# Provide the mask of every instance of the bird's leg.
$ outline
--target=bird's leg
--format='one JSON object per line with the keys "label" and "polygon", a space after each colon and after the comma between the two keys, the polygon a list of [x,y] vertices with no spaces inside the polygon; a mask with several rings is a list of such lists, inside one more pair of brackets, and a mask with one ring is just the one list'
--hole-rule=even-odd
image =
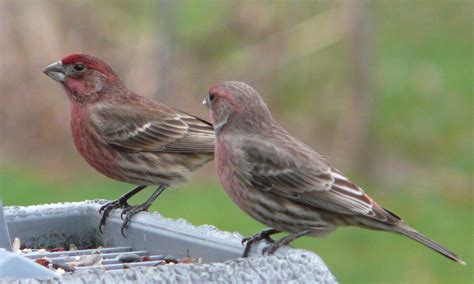
{"label": "bird's leg", "polygon": [[148,186],[142,185],[136,187],[116,200],[111,202],[109,202],[104,205],[99,209],[99,213],[102,214],[99,227],[100,231],[103,235],[102,226],[105,226],[105,222],[108,216],[110,211],[117,208],[125,208],[130,206],[127,201],[134,195],[142,190]]}
{"label": "bird's leg", "polygon": [[275,241],[270,237],[270,235],[275,234],[281,232],[275,229],[267,229],[250,237],[247,237],[242,239],[242,244],[246,246],[245,247],[242,257],[247,257],[253,244],[257,242],[262,240],[266,240],[272,243]]}
{"label": "bird's leg", "polygon": [[274,253],[278,248],[282,246],[287,245],[298,238],[312,233],[315,231],[311,230],[307,229],[308,230],[303,230],[299,232],[292,234],[289,235],[281,239],[274,242],[263,250],[263,254],[270,255]]}
{"label": "bird's leg", "polygon": [[121,233],[125,238],[124,229],[128,228],[128,224],[131,220],[132,216],[142,211],[147,211],[152,204],[156,199],[166,188],[165,186],[160,185],[152,195],[142,204],[138,205],[130,206],[124,209],[121,214],[122,219],[124,219],[122,224]]}

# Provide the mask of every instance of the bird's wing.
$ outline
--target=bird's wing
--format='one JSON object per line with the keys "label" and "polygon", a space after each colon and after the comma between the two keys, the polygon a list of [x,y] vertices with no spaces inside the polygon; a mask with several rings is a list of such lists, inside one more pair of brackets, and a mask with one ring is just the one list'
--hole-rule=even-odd
{"label": "bird's wing", "polygon": [[215,142],[215,137],[212,124],[206,121],[191,115],[184,112],[176,111],[166,107],[163,110],[141,104],[131,106],[122,104],[103,104],[95,108],[90,117],[90,122],[93,128],[102,141],[121,151],[134,152],[160,152],[193,153],[206,153],[213,154]]}
{"label": "bird's wing", "polygon": [[244,168],[246,172],[241,174],[248,180],[249,186],[285,197],[308,206],[333,212],[352,215],[361,214],[385,222],[398,222],[399,218],[386,211],[379,206],[359,187],[353,183],[327,162],[325,157],[318,154],[301,142],[285,141],[285,146],[268,139],[253,139],[242,144],[245,157]]}

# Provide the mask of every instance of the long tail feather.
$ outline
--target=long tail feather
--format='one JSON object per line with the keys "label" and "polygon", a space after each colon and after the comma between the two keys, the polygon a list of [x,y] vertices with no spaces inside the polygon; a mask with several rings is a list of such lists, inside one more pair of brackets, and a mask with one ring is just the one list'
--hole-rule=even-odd
{"label": "long tail feather", "polygon": [[423,235],[412,228],[405,224],[399,224],[397,227],[397,231],[402,234],[412,239],[417,241],[426,246],[434,250],[444,256],[448,258],[461,264],[466,265],[466,263],[459,257],[455,254],[444,247]]}

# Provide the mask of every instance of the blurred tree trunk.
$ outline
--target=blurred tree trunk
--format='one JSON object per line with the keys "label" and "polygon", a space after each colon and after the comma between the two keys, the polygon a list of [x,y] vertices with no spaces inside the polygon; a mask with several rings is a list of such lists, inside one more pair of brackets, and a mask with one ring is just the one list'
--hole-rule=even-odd
{"label": "blurred tree trunk", "polygon": [[171,96],[170,83],[170,74],[172,66],[171,58],[173,46],[172,38],[174,26],[174,15],[176,2],[169,0],[161,0],[157,1],[151,1],[155,12],[157,10],[157,23],[158,27],[156,33],[154,46],[156,50],[157,59],[156,66],[157,89],[154,96],[164,102],[168,102]]}
{"label": "blurred tree trunk", "polygon": [[360,174],[370,178],[372,175],[372,160],[374,149],[371,147],[369,131],[373,100],[372,79],[372,73],[373,43],[371,37],[372,22],[371,13],[371,1],[346,1],[349,23],[352,30],[349,34],[351,57],[353,61],[351,70],[352,82],[351,94],[347,99],[345,115],[341,124],[342,128],[338,142],[337,149],[339,149],[344,153],[341,158],[346,165]]}

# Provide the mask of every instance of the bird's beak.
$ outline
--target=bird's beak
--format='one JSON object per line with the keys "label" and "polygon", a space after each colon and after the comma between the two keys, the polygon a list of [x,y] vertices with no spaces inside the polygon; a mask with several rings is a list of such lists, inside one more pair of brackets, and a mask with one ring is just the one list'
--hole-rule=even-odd
{"label": "bird's beak", "polygon": [[57,61],[57,62],[51,64],[47,66],[43,69],[43,73],[44,73],[48,76],[56,81],[60,82],[64,82],[66,76],[65,73],[65,69],[61,61]]}
{"label": "bird's beak", "polygon": [[203,100],[202,104],[206,106],[208,109],[210,105],[209,101],[209,97],[207,97]]}

